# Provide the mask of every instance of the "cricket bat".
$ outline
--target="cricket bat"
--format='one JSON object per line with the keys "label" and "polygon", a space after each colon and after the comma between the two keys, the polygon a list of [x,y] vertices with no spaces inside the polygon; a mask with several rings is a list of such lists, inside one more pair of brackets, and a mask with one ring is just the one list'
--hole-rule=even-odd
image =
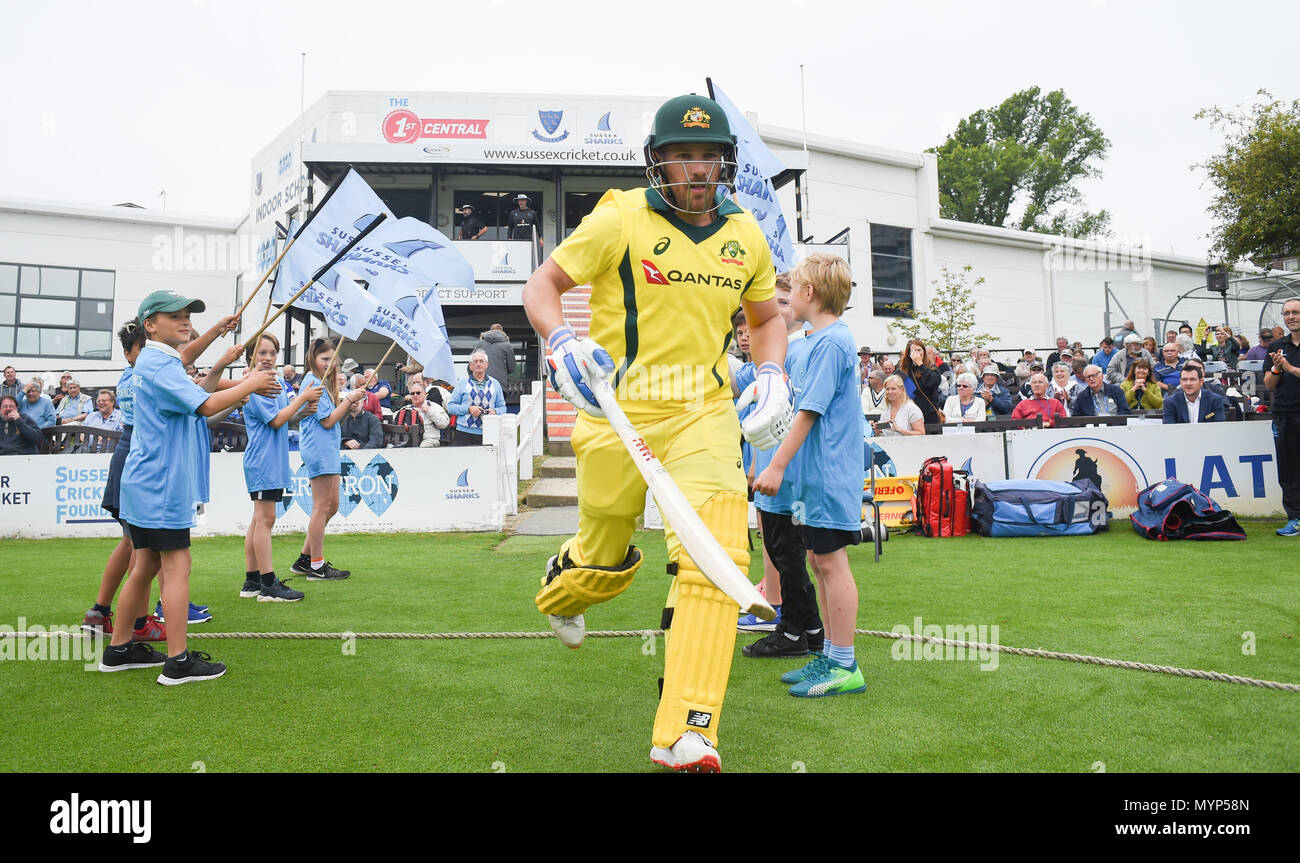
{"label": "cricket bat", "polygon": [[622,410],[608,381],[602,379],[588,383],[610,424],[628,451],[654,497],[664,519],[674,530],[684,549],[704,576],[717,588],[736,601],[741,609],[763,620],[773,620],[777,614],[710,532],[657,458]]}

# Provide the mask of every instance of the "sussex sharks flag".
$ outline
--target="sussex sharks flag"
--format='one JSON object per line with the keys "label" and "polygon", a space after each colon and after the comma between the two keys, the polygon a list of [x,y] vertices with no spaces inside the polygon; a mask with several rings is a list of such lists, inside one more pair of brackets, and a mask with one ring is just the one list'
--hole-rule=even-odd
{"label": "sussex sharks flag", "polygon": [[710,95],[725,111],[732,134],[737,138],[737,158],[738,166],[735,187],[735,199],[740,205],[753,213],[765,235],[777,272],[786,272],[792,269],[795,263],[793,244],[771,180],[785,169],[784,165],[767,147],[742,113],[720,88],[708,79]]}
{"label": "sussex sharks flag", "polygon": [[[292,303],[295,307],[320,313],[331,329],[354,341],[363,333],[378,304],[358,283],[358,276],[341,264],[328,271]],[[315,270],[299,270],[303,259],[300,255],[291,262],[288,255],[278,269],[271,300],[282,303],[295,295],[314,276]],[[288,234],[293,235],[296,225],[291,221]]]}

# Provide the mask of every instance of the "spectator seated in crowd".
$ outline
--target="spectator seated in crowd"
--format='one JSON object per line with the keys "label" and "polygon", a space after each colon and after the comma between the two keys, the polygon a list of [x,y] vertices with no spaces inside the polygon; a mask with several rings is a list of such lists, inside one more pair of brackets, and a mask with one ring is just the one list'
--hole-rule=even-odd
{"label": "spectator seated in crowd", "polygon": [[1002,385],[1000,373],[994,364],[985,365],[981,373],[981,382],[977,385],[975,393],[986,405],[986,419],[1003,419],[1008,417],[1013,409],[1013,402],[1011,393]]}
{"label": "spectator seated in crowd", "polygon": [[1127,377],[1129,366],[1138,358],[1145,359],[1149,365],[1154,365],[1154,359],[1151,355],[1142,345],[1142,338],[1134,334],[1130,334],[1124,338],[1124,350],[1115,354],[1105,372],[1105,382],[1118,386]]}
{"label": "spectator seated in crowd", "polygon": [[1179,329],[1179,334],[1176,342],[1179,346],[1181,359],[1204,359],[1204,350],[1195,343],[1192,327],[1188,324],[1182,324]]}
{"label": "spectator seated in crowd", "polygon": [[880,420],[871,424],[874,435],[885,436],[905,435],[912,436],[925,434],[925,420],[921,411],[913,401],[907,397],[903,379],[897,375],[890,375],[884,382],[886,397],[885,410]]}
{"label": "spectator seated in crowd", "polygon": [[981,422],[986,419],[987,407],[983,399],[975,395],[977,380],[974,374],[964,372],[956,377],[956,394],[948,397],[944,405],[944,423],[962,423]]}
{"label": "spectator seated in crowd", "polygon": [[22,414],[30,419],[41,429],[57,425],[56,414],[51,399],[40,391],[42,386],[40,378],[33,378],[24,386],[24,398],[20,399],[18,403],[19,409]]}
{"label": "spectator seated in crowd", "polygon": [[20,411],[18,399],[10,394],[0,395],[0,455],[33,455],[38,453],[43,440],[42,430],[31,418]]}
{"label": "spectator seated in crowd", "polygon": [[1087,388],[1079,393],[1071,409],[1071,416],[1106,416],[1127,415],[1131,413],[1124,392],[1120,386],[1106,382],[1103,372],[1099,366],[1089,365],[1084,368],[1084,378],[1087,383]]}
{"label": "spectator seated in crowd", "polygon": [[[371,414],[382,421],[384,416],[380,396],[369,388],[367,388],[365,397],[361,403],[364,411]],[[348,388],[353,389],[359,389],[364,386],[365,378],[362,374],[357,373],[352,375],[348,382]]]}
{"label": "spectator seated in crowd", "polygon": [[9,365],[4,368],[3,373],[3,380],[0,384],[0,396],[8,395],[13,397],[16,403],[23,394],[23,385],[18,381],[15,367]]}
{"label": "spectator seated in crowd", "polygon": [[1049,354],[1047,361],[1048,366],[1052,365],[1062,360],[1062,353],[1070,351],[1070,343],[1068,339],[1063,336],[1058,336],[1056,340],[1056,350]]}
{"label": "spectator seated in crowd", "polygon": [[1018,382],[1022,384],[1027,383],[1032,373],[1031,365],[1035,363],[1039,364],[1040,369],[1043,367],[1042,362],[1031,348],[1024,351],[1022,359],[1016,366],[1015,373]]}
{"label": "spectator seated in crowd", "polygon": [[[60,382],[56,391],[50,396],[57,412],[61,402],[66,396],[68,392],[68,383],[74,378],[70,372],[64,372],[60,377]],[[40,382],[43,388],[43,380],[36,378]]]}
{"label": "spectator seated in crowd", "polygon": [[1161,349],[1162,359],[1152,370],[1152,378],[1159,384],[1162,394],[1177,389],[1180,383],[1180,373],[1185,361],[1179,357],[1179,346],[1174,342],[1163,345]]}
{"label": "spectator seated in crowd", "polygon": [[927,347],[927,357],[940,376],[939,395],[941,399],[945,399],[954,392],[955,373],[952,366],[947,363],[939,351],[932,345]]}
{"label": "spectator seated in crowd", "polygon": [[409,384],[407,397],[411,403],[399,411],[395,418],[396,425],[419,425],[422,429],[421,448],[438,447],[441,442],[441,430],[448,427],[450,418],[442,404],[442,394],[436,386],[431,389],[438,401],[430,400],[423,381]]}
{"label": "spectator seated in crowd", "polygon": [[1072,369],[1070,365],[1065,363],[1058,363],[1052,366],[1052,376],[1048,386],[1048,395],[1061,402],[1066,411],[1066,416],[1071,416],[1071,406],[1079,391],[1086,388],[1086,384],[1075,379],[1072,374]]}
{"label": "spectator seated in crowd", "polygon": [[82,423],[94,409],[94,404],[89,396],[82,393],[79,384],[76,380],[69,377],[65,383],[67,393],[54,406],[57,424],[66,425],[74,425]]}
{"label": "spectator seated in crowd", "polygon": [[876,368],[870,372],[866,385],[861,390],[861,403],[864,416],[871,420],[878,419],[884,412],[886,395],[884,384],[886,377],[882,369]]}
{"label": "spectator seated in crowd", "polygon": [[1139,358],[1131,364],[1125,380],[1121,385],[1129,408],[1133,410],[1157,410],[1163,408],[1164,398],[1159,386],[1152,376],[1152,369],[1146,360]]}
{"label": "spectator seated in crowd", "polygon": [[1180,389],[1165,400],[1163,422],[1167,424],[1175,424],[1226,421],[1227,407],[1224,397],[1206,388],[1204,384],[1204,370],[1199,364],[1187,364],[1180,374]]}
{"label": "spectator seated in crowd", "polygon": [[[1269,359],[1268,348],[1270,344],[1274,341],[1273,328],[1262,328],[1259,334],[1259,344],[1250,348],[1245,354],[1244,359],[1250,361]],[[3,392],[3,388],[0,388],[0,392]],[[6,376],[9,370],[7,368]]]}
{"label": "spectator seated in crowd", "polygon": [[[1034,374],[1039,373],[1045,374],[1045,369],[1041,361],[1035,360],[1028,365],[1028,374],[1020,386],[1016,396],[1016,401],[1032,397],[1032,389],[1029,378]],[[1020,373],[1018,368],[1017,375]]]}
{"label": "spectator seated in crowd", "polygon": [[1041,416],[1044,428],[1053,427],[1055,418],[1068,416],[1067,412],[1063,404],[1049,394],[1049,381],[1041,370],[1032,374],[1028,382],[1031,392],[1030,396],[1017,403],[1012,413],[1012,419],[1027,419]]}
{"label": "spectator seated in crowd", "polygon": [[105,429],[120,432],[124,430],[124,417],[122,411],[118,409],[115,393],[107,389],[101,389],[96,396],[96,410],[85,419],[82,424],[86,426]]}
{"label": "spectator seated in crowd", "polygon": [[356,400],[351,403],[348,414],[340,421],[341,445],[343,449],[380,449],[384,447],[384,439],[380,419],[363,409],[363,400]]}
{"label": "spectator seated in crowd", "polygon": [[367,393],[375,395],[378,399],[380,410],[378,415],[381,419],[385,411],[390,415],[392,411],[391,402],[391,396],[393,389],[391,382],[379,378],[374,367],[365,369],[365,380],[372,380],[372,385],[366,388]]}
{"label": "spectator seated in crowd", "polygon": [[282,378],[286,392],[291,395],[296,395],[301,385],[296,369],[293,365],[287,364],[282,367]]}
{"label": "spectator seated in crowd", "polygon": [[1100,349],[1095,353],[1091,359],[1092,364],[1097,365],[1102,368],[1107,368],[1110,362],[1118,352],[1114,345],[1114,338],[1107,336],[1101,340]]}

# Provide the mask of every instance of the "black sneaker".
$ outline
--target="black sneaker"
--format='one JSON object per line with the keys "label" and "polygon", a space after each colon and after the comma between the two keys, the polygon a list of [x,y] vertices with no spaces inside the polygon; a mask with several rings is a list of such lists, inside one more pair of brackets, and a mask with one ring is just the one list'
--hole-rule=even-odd
{"label": "black sneaker", "polygon": [[157,683],[164,685],[178,685],[190,682],[212,680],[225,674],[226,668],[225,664],[212,662],[210,655],[204,652],[189,650],[178,660],[166,656],[162,673],[158,676]]}
{"label": "black sneaker", "polygon": [[251,598],[258,597],[262,590],[262,585],[259,578],[247,578],[241,588],[239,594],[240,598]]}
{"label": "black sneaker", "polygon": [[105,672],[111,672],[123,670],[149,668],[164,664],[167,660],[166,656],[145,643],[139,642],[130,642],[125,651],[119,651],[110,646],[106,648],[98,670]]}
{"label": "black sneaker", "polygon": [[306,577],[308,581],[340,580],[348,578],[351,574],[350,571],[336,569],[329,561],[325,561],[320,570],[309,569]]}
{"label": "black sneaker", "polygon": [[311,561],[308,555],[300,554],[297,559],[290,567],[291,572],[302,575],[307,575],[311,574]]}
{"label": "black sneaker", "polygon": [[302,600],[305,596],[304,592],[291,589],[284,585],[278,578],[274,578],[271,585],[260,588],[259,602],[294,602]]}
{"label": "black sneaker", "polygon": [[745,657],[754,658],[786,658],[803,657],[809,653],[807,637],[801,633],[797,639],[792,641],[779,630],[753,643],[742,648],[742,653]]}

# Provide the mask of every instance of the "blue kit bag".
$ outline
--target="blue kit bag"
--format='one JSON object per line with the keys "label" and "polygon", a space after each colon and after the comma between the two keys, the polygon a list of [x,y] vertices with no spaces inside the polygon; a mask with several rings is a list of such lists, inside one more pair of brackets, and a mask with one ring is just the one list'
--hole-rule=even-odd
{"label": "blue kit bag", "polygon": [[1011,479],[998,481],[975,483],[973,514],[980,533],[985,536],[1002,537],[1089,535],[1108,528],[1108,500],[1095,484],[1086,479],[1073,482],[1031,479]]}
{"label": "blue kit bag", "polygon": [[1208,496],[1191,485],[1171,477],[1140,491],[1138,497],[1138,508],[1130,517],[1136,533],[1146,538],[1163,541],[1174,539],[1205,540],[1245,540],[1247,536],[1230,511],[1224,510]]}

